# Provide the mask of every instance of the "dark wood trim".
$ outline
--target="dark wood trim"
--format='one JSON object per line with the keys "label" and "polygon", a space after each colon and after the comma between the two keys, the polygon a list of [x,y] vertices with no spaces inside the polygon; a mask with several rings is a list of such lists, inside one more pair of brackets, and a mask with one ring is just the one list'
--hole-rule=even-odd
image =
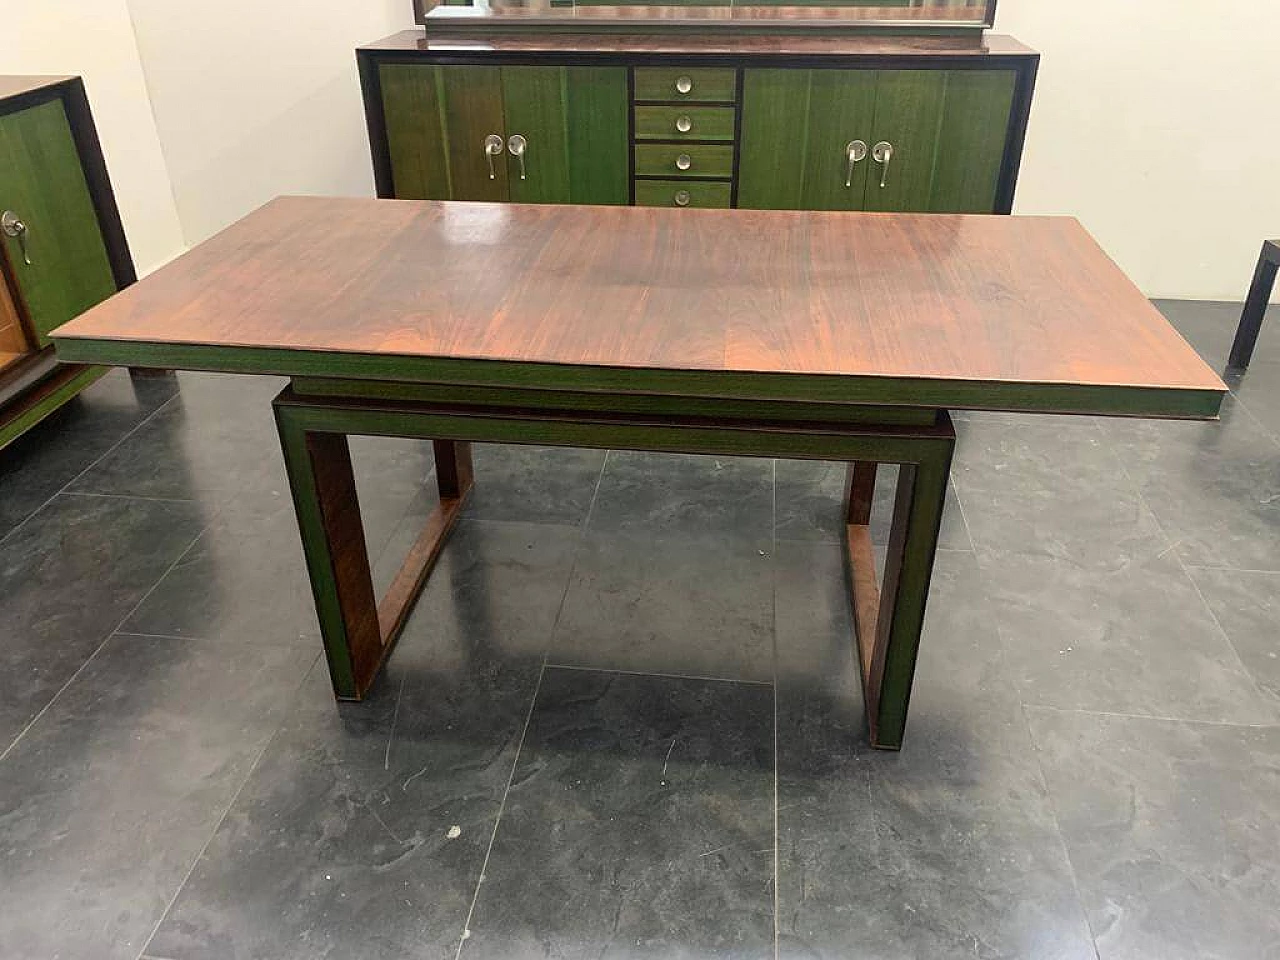
{"label": "dark wood trim", "polygon": [[732,176],[730,196],[730,208],[738,208],[741,157],[742,149],[743,104],[744,92],[744,69],[740,67],[735,72],[734,117],[734,135],[733,144],[734,148],[731,172]]}
{"label": "dark wood trim", "polygon": [[6,402],[0,407],[0,450],[17,439],[63,406],[87,387],[107,373],[108,368],[62,364],[55,364],[50,372],[45,372],[35,385],[12,401]]}
{"label": "dark wood trim", "polygon": [[19,398],[25,392],[38,385],[40,381],[54,373],[60,365],[52,345],[29,353],[0,372],[0,408]]}
{"label": "dark wood trim", "polygon": [[1040,56],[1036,55],[1022,63],[1017,67],[1015,90],[1005,142],[1006,147],[996,193],[995,212],[999,214],[1011,214],[1013,206],[1029,123]]}
{"label": "dark wood trim", "polygon": [[635,166],[635,110],[637,103],[635,96],[635,81],[634,68],[630,64],[626,68],[627,100],[627,135],[628,147],[627,152],[628,174],[628,180],[627,184],[629,205],[635,205],[635,181],[636,177]]}
{"label": "dark wood trim", "polygon": [[878,471],[876,463],[857,462],[849,464],[847,475],[845,499],[846,507],[846,523],[850,525],[867,526],[870,522]]}
{"label": "dark wood trim", "polygon": [[763,52],[741,53],[703,53],[683,51],[675,53],[601,51],[436,49],[415,51],[386,51],[371,47],[357,49],[357,57],[387,64],[431,63],[437,65],[506,66],[529,65],[669,67],[679,65],[694,68],[739,68],[870,69],[1015,70],[1040,56],[1034,53],[973,55],[942,52],[905,56],[901,54],[848,54],[813,53],[799,54]]}
{"label": "dark wood trim", "polygon": [[122,290],[137,281],[136,268],[132,257],[83,80],[78,77],[66,84],[63,90],[63,101],[96,212],[117,287]]}
{"label": "dark wood trim", "polygon": [[390,200],[395,197],[393,171],[386,125],[385,108],[380,79],[380,64],[388,61],[368,55],[367,51],[357,50],[357,63],[361,87],[377,197]]}

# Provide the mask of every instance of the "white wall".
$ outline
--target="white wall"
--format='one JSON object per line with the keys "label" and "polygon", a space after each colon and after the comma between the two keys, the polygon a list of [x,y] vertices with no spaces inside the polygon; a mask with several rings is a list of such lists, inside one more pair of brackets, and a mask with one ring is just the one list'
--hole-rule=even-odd
{"label": "white wall", "polygon": [[1263,239],[1280,235],[1280,4],[1269,2],[1218,3],[1184,0],[999,0],[997,26],[1043,54],[1015,212],[1075,214],[1146,293],[1152,296],[1242,300]]}
{"label": "white wall", "polygon": [[140,272],[146,272],[183,251],[183,238],[151,109],[125,0],[35,0],[0,0],[0,71],[11,74],[78,74],[83,76],[130,245]]}
{"label": "white wall", "polygon": [[[1211,4],[1178,0],[1000,0],[997,27],[1041,51],[1043,58],[1018,194],[1017,213],[1068,213],[1079,217],[1142,288],[1152,296],[1242,299],[1262,238],[1280,236],[1280,189],[1276,180],[1280,143],[1280,21],[1275,3]],[[84,74],[136,260],[143,273],[279,193],[370,194],[372,183],[353,47],[412,24],[410,0],[221,0],[213,5],[160,0],[2,0],[4,72]]]}
{"label": "white wall", "polygon": [[354,52],[356,46],[412,25],[411,0],[219,0],[215,3],[191,3],[174,0],[128,0],[156,119],[187,243],[197,243],[279,193],[373,195],[373,182]]}

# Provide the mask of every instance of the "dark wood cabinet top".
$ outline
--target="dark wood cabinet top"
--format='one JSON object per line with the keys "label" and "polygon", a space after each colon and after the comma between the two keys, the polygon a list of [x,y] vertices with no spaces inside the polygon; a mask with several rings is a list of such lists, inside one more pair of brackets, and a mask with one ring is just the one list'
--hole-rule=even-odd
{"label": "dark wood cabinet top", "polygon": [[1036,58],[1039,54],[1004,34],[964,37],[897,36],[868,34],[839,36],[772,33],[733,35],[563,33],[535,31],[507,34],[486,34],[469,37],[452,32],[443,36],[428,36],[422,29],[404,31],[359,48],[372,53],[444,55],[471,54],[602,54],[681,56],[860,57],[930,58],[947,57],[980,58],[1003,57]]}
{"label": "dark wood cabinet top", "polygon": [[1215,415],[1226,387],[1073,218],[717,210],[280,198],[53,334],[64,359],[146,365],[443,382],[490,382],[648,390],[693,383],[706,394],[947,407],[1205,417]]}
{"label": "dark wood cabinet top", "polygon": [[77,79],[73,76],[26,76],[0,75],[0,100],[7,99],[64,83]]}

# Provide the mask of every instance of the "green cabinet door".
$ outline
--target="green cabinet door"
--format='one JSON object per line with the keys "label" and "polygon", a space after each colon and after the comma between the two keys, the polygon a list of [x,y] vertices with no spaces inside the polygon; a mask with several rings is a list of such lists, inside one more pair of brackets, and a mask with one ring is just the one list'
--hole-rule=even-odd
{"label": "green cabinet door", "polygon": [[862,209],[869,164],[868,159],[849,164],[849,145],[866,137],[874,122],[877,76],[875,71],[762,69],[744,71],[739,172],[739,207],[759,209],[852,210]]}
{"label": "green cabinet door", "polygon": [[[932,70],[879,71],[876,92],[875,118],[867,142],[871,151],[864,209],[876,211],[928,211],[938,144],[938,133],[947,76],[945,72]],[[875,148],[885,143],[890,146],[879,151]]]}
{"label": "green cabinet door", "polygon": [[97,215],[61,101],[53,101],[0,116],[0,211],[12,211],[27,225],[25,259],[17,239],[0,237],[6,244],[9,262],[40,346],[50,343],[46,333],[115,293],[116,285]]}
{"label": "green cabinet door", "polygon": [[990,213],[995,210],[996,198],[1007,147],[1017,73],[1011,70],[949,71],[940,126],[934,176],[928,210],[933,212]]}
{"label": "green cabinet door", "polygon": [[[747,208],[992,213],[1005,152],[1016,77],[1013,71],[961,70],[747,70],[744,75],[739,176],[739,206]],[[849,168],[848,144],[859,139],[866,144],[869,155]]]}
{"label": "green cabinet door", "polygon": [[[423,64],[382,64],[379,71],[395,197],[405,199],[503,201],[508,199],[507,169],[503,128],[501,69],[494,67],[445,67]],[[485,139],[492,135],[503,139],[504,151],[492,156],[485,153]]]}
{"label": "green cabinet door", "polygon": [[[380,76],[395,196],[404,199],[436,199],[565,203],[626,203],[628,198],[627,90],[625,68],[439,66],[416,64],[382,64]],[[502,140],[502,151],[490,157],[484,146],[490,135]],[[523,157],[511,152],[515,136],[523,139]]]}
{"label": "green cabinet door", "polygon": [[[628,203],[628,176],[627,89],[625,68],[502,67],[505,131],[508,141],[507,159],[511,201],[534,203],[623,204]],[[523,139],[521,156],[512,151],[511,142],[515,136]]]}
{"label": "green cabinet door", "polygon": [[963,70],[881,71],[877,91],[872,147],[881,142],[893,144],[888,163],[877,163],[873,155],[866,193],[865,209],[887,211],[992,213],[1005,152],[1016,77],[1013,71]]}

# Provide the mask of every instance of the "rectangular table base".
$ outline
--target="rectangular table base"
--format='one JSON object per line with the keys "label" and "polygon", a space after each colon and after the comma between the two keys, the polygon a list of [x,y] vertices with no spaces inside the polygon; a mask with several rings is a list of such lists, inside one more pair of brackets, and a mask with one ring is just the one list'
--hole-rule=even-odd
{"label": "rectangular table base", "polygon": [[[619,400],[617,412],[575,408],[521,408],[450,403],[440,400],[369,398],[367,383],[356,397],[303,395],[288,387],[273,403],[335,695],[344,700],[361,700],[376,679],[438,557],[473,484],[471,441],[841,461],[850,463],[846,513],[846,535],[850,593],[872,747],[901,748],[955,439],[947,411],[922,411],[917,423],[878,423],[833,409],[831,419],[809,419],[815,410],[806,406],[804,419],[753,419],[635,412],[636,399]],[[375,597],[347,439],[351,435],[390,436],[433,440],[440,500],[381,603]],[[899,479],[883,580],[876,576],[870,524],[877,463],[899,463]],[[905,419],[887,411],[886,420]]]}

